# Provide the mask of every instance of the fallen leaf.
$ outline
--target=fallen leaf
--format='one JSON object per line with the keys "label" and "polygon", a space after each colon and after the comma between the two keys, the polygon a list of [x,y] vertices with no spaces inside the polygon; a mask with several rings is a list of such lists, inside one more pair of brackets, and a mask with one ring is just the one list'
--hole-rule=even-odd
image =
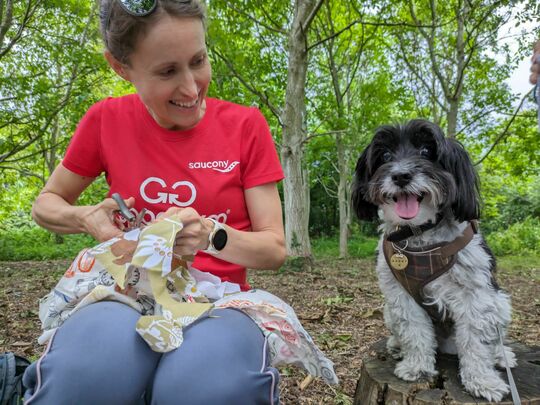
{"label": "fallen leaf", "polygon": [[299,387],[301,391],[305,390],[311,383],[313,380],[314,379],[312,375],[309,375],[304,378],[304,380],[300,383]]}
{"label": "fallen leaf", "polygon": [[361,319],[362,318],[364,319],[373,318],[383,318],[383,313],[380,308],[370,308],[359,315]]}
{"label": "fallen leaf", "polygon": [[30,342],[20,341],[16,341],[10,346],[19,347],[23,347],[30,346],[33,344]]}

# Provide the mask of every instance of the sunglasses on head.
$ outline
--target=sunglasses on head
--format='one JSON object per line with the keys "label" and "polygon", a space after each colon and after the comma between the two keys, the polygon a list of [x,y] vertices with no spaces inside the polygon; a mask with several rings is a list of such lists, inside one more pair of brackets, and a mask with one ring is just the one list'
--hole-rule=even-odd
{"label": "sunglasses on head", "polygon": [[157,4],[157,0],[117,0],[120,5],[128,14],[139,17],[146,16],[152,13],[156,8]]}
{"label": "sunglasses on head", "polygon": [[[156,8],[158,0],[117,0],[120,5],[128,14],[139,17],[146,16],[152,13]],[[176,0],[176,2],[181,3],[189,3],[191,0]]]}
{"label": "sunglasses on head", "polygon": [[[149,15],[156,9],[158,0],[112,0],[118,2],[122,9],[129,14],[133,16],[139,17],[143,17]],[[106,28],[108,28],[110,21],[110,10],[112,5],[112,1],[107,14],[106,21]],[[181,3],[188,3],[192,0],[176,0],[176,2]]]}

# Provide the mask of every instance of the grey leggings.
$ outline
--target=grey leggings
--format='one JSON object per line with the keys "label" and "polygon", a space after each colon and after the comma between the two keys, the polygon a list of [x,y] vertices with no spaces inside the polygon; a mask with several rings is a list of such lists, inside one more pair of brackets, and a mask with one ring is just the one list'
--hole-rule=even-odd
{"label": "grey leggings", "polygon": [[51,340],[43,356],[26,370],[23,381],[28,390],[25,396],[25,404],[82,405],[86,404],[101,405],[144,404],[145,400],[154,405],[181,404],[191,405],[262,404],[279,404],[277,384],[279,379],[277,370],[268,366],[266,342],[262,333],[254,322],[247,315],[232,309],[218,309],[186,328],[182,345],[179,349],[164,354],[153,352],[134,330],[140,314],[128,306],[115,302],[100,302],[81,309],[68,319]]}

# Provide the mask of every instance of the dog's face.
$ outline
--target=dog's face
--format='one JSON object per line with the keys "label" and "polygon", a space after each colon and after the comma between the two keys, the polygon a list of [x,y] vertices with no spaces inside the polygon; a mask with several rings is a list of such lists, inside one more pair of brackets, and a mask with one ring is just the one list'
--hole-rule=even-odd
{"label": "dog's face", "polygon": [[430,121],[416,119],[401,126],[383,126],[378,129],[372,141],[359,158],[355,172],[355,180],[353,190],[353,207],[360,219],[374,219],[378,210],[384,222],[391,225],[421,225],[429,221],[435,222],[438,213],[445,215],[453,215],[456,220],[461,221],[477,219],[479,215],[478,180],[471,160],[461,144],[452,139],[445,138],[441,129]]}

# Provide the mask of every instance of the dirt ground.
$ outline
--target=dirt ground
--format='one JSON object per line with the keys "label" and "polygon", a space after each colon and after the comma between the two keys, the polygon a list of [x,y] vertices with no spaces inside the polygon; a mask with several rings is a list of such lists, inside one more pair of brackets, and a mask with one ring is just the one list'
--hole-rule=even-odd
{"label": "dirt ground", "polygon": [[[370,354],[370,345],[388,334],[382,319],[383,300],[376,281],[373,261],[356,259],[342,260],[317,260],[311,272],[301,272],[286,268],[279,273],[264,271],[251,271],[250,282],[255,287],[264,289],[284,299],[295,309],[300,320],[319,346],[335,364],[335,370],[340,380],[339,386],[328,386],[317,379],[306,385],[307,381],[305,372],[293,367],[282,367],[280,388],[282,404],[351,404],[363,358]],[[10,350],[36,360],[43,348],[35,342],[41,330],[38,315],[38,299],[44,295],[53,287],[69,265],[69,261],[46,261],[42,262],[0,262],[0,351]],[[510,339],[531,345],[540,345],[540,283],[537,269],[512,270],[512,274],[500,268],[498,277],[500,285],[512,295],[513,309],[513,320],[509,333]]]}

